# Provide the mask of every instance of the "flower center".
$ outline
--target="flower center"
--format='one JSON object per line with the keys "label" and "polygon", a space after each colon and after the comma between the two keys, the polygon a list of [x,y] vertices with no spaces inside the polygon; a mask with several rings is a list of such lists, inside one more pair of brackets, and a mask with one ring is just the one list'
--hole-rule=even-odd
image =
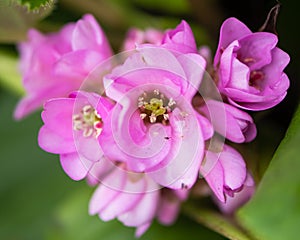
{"label": "flower center", "polygon": [[138,99],[138,107],[140,111],[140,116],[145,122],[156,123],[161,123],[165,125],[168,124],[169,119],[169,115],[175,107],[176,103],[172,98],[168,99],[162,94],[158,90],[154,90],[153,92],[148,93],[144,92]]}
{"label": "flower center", "polygon": [[95,109],[90,105],[85,105],[82,109],[79,114],[77,114],[73,115],[73,129],[77,131],[82,131],[84,137],[91,137],[89,136],[97,137],[99,136],[101,132],[103,127],[103,123],[102,119]]}
{"label": "flower center", "polygon": [[264,75],[265,76],[263,72],[258,70],[253,70],[255,71],[251,71],[250,76],[249,85],[258,89],[259,90],[260,88],[260,84],[261,84],[260,82],[264,79]]}
{"label": "flower center", "polygon": [[[259,90],[261,90],[261,82],[264,78],[264,76],[265,76],[263,72],[259,70],[254,70],[250,72],[249,86],[251,86]],[[254,58],[250,57],[242,58],[238,53],[237,57],[241,62],[245,64],[249,67],[254,63],[257,61]]]}

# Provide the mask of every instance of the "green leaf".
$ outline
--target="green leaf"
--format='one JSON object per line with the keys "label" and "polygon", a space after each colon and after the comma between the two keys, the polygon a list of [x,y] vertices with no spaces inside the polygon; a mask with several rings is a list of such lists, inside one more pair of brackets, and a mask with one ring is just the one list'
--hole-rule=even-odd
{"label": "green leaf", "polygon": [[[0,2],[0,42],[5,43],[13,43],[21,41],[26,39],[26,34],[28,29],[33,26],[40,20],[48,15],[52,10],[54,6],[53,0],[49,4],[43,6],[32,8],[34,6],[24,1],[23,2],[26,6],[22,5],[17,1],[6,1],[1,4]],[[29,11],[29,9],[34,9],[33,11]]]}
{"label": "green leaf", "polygon": [[21,76],[19,72],[18,71],[18,66],[17,57],[7,52],[3,51],[0,50],[0,85],[17,94],[18,95],[22,95],[24,94],[24,90],[21,81]]}
{"label": "green leaf", "polygon": [[50,5],[53,5],[54,0],[17,0],[20,4],[25,6],[28,7],[29,10],[39,11],[43,8],[47,8],[52,6]]}
{"label": "green leaf", "polygon": [[252,200],[237,213],[241,224],[260,239],[269,240],[298,239],[299,234],[300,212],[300,173],[299,175],[300,163],[299,159],[300,153],[299,143],[300,141],[300,107],[295,115],[286,135],[276,152],[263,178],[259,185],[256,193]]}

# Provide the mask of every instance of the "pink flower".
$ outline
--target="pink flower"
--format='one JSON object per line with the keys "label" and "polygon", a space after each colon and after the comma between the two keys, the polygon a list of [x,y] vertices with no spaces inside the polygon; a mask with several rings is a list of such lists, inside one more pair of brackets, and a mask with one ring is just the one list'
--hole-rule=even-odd
{"label": "pink flower", "polygon": [[48,100],[45,104],[44,109],[42,113],[42,117],[44,124],[40,130],[38,138],[39,146],[44,150],[51,153],[60,154],[60,158],[61,164],[65,172],[74,180],[80,180],[86,177],[87,173],[93,168],[92,175],[96,170],[99,175],[99,169],[106,172],[111,166],[103,156],[102,150],[98,143],[97,137],[100,135],[106,120],[108,113],[112,107],[112,103],[105,98],[91,93],[79,92],[75,94],[71,94],[69,98],[60,98]]}
{"label": "pink flower", "polygon": [[257,131],[253,120],[250,115],[243,111],[238,109],[235,107],[225,103],[219,101],[213,100],[206,100],[205,105],[198,109],[207,116],[211,121],[216,132],[217,132],[223,135],[228,139],[234,142],[239,143],[252,141],[256,136]]}
{"label": "pink flower", "polygon": [[131,29],[128,34],[125,40],[124,45],[124,50],[130,50],[134,49],[140,45],[144,45],[149,47],[154,45],[163,47],[171,50],[175,53],[196,53],[198,52],[196,44],[193,33],[190,27],[186,21],[182,20],[180,24],[174,29],[169,29],[163,33],[160,31],[153,29],[148,29],[144,32],[137,29]]}
{"label": "pink flower", "polygon": [[156,214],[157,209],[160,196],[159,191],[159,186],[149,178],[143,174],[137,174],[128,172],[117,167],[114,171],[109,174],[99,186],[91,198],[89,210],[91,215],[98,214],[103,221],[108,221],[116,218],[124,224],[124,225],[132,227],[137,227],[136,235],[140,236],[147,230]]}
{"label": "pink flower", "polygon": [[109,221],[116,218],[125,225],[131,227],[136,227],[136,237],[140,237],[149,227],[156,216],[163,224],[171,224],[177,217],[180,205],[180,203],[186,199],[187,195],[187,191],[185,190],[174,191],[167,189],[163,189],[150,178],[146,174],[140,173],[127,172],[124,167],[126,165],[121,165],[105,177],[102,184],[100,184],[92,196],[89,207],[89,211],[91,215],[97,214],[104,221]]}
{"label": "pink flower", "polygon": [[197,91],[205,68],[205,61],[199,54],[176,54],[164,48],[147,46],[139,49],[125,61],[123,65],[117,67],[108,75],[103,78],[107,96],[116,101],[115,107],[109,114],[108,118],[110,122],[99,137],[99,142],[104,152],[109,158],[126,163],[129,170],[136,172],[146,172],[160,185],[176,189],[191,187],[197,179],[199,167],[203,156],[204,141],[202,132],[195,112],[190,101]]}
{"label": "pink flower", "polygon": [[226,202],[228,196],[233,197],[235,193],[240,191],[243,187],[245,183],[247,175],[246,165],[241,155],[234,149],[228,145],[224,145],[221,152],[217,152],[207,151],[205,158],[202,165],[200,169],[200,173],[205,179],[208,184],[218,199],[218,200],[222,202]]}
{"label": "pink flower", "polygon": [[124,41],[123,48],[121,48],[125,51],[132,50],[136,48],[139,45],[143,44],[148,43],[156,45],[161,45],[162,40],[163,36],[163,32],[160,31],[155,29],[149,28],[144,31],[134,28],[133,28],[129,30],[126,37]]}
{"label": "pink flower", "polygon": [[189,190],[185,189],[171,190],[173,189],[164,188],[162,189],[161,190],[161,196],[159,204],[157,211],[157,218],[160,223],[166,225],[170,225],[174,223],[178,216],[180,208],[181,203],[188,199]]}
{"label": "pink flower", "polygon": [[167,30],[164,35],[162,42],[162,46],[163,46],[176,52],[189,53],[197,53],[198,51],[194,37],[193,33],[190,27],[186,21],[182,20],[180,24],[174,29]]}
{"label": "pink flower", "polygon": [[253,178],[248,172],[246,180],[244,183],[243,187],[240,191],[235,193],[233,197],[227,197],[226,202],[221,202],[217,200],[219,199],[215,199],[216,204],[217,204],[222,212],[228,214],[233,214],[236,210],[247,202],[248,202],[250,198],[251,198],[255,191],[255,184]]}
{"label": "pink flower", "polygon": [[230,103],[241,108],[251,110],[262,110],[270,108],[276,105],[283,100],[286,95],[289,84],[289,80],[287,76],[283,71],[290,59],[288,54],[276,47],[278,40],[277,36],[271,33],[265,32],[257,32],[253,33],[241,22],[234,18],[229,18],[223,24],[221,28],[218,48],[214,60],[214,65],[216,69],[218,78],[219,89],[228,99]]}
{"label": "pink flower", "polygon": [[21,56],[20,65],[20,69],[23,76],[23,84],[27,94],[19,103],[15,111],[15,118],[20,119],[43,105],[46,100],[57,97],[67,97],[70,92],[78,90],[85,78],[94,67],[105,59],[112,55],[110,47],[102,30],[92,15],[87,14],[80,20],[76,23],[72,23],[65,26],[58,32],[44,35],[36,30],[32,29],[28,32],[28,41],[20,44],[19,48]]}

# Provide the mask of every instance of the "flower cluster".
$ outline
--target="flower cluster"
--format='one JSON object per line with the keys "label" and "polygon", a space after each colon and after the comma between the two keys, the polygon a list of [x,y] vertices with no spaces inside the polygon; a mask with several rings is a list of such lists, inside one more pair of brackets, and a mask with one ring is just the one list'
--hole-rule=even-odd
{"label": "flower cluster", "polygon": [[35,30],[29,30],[28,41],[20,44],[21,61],[20,65],[27,96],[22,99],[15,111],[15,117],[20,119],[43,105],[42,119],[44,124],[40,130],[38,140],[40,147],[46,151],[60,155],[60,160],[63,170],[74,180],[86,179],[90,185],[98,186],[90,202],[89,214],[97,214],[104,222],[116,218],[127,226],[136,227],[136,236],[142,235],[148,228],[155,217],[163,224],[170,224],[175,221],[182,202],[186,200],[192,187],[204,177],[214,196],[214,198],[222,211],[229,214],[250,198],[254,191],[254,181],[241,154],[224,141],[239,143],[252,141],[256,136],[256,128],[253,119],[245,110],[263,110],[273,107],[283,99],[289,86],[289,80],[283,71],[289,60],[289,56],[277,47],[277,35],[264,32],[252,32],[242,23],[234,18],[226,19],[221,28],[219,45],[214,58],[212,76],[205,73],[209,64],[207,51],[205,47],[198,50],[191,28],[184,20],[175,28],[164,32],[154,29],[143,31],[136,29],[130,29],[122,47],[123,52],[114,57],[104,33],[92,15],[86,15],[76,23],[68,24],[59,32],[44,35]]}

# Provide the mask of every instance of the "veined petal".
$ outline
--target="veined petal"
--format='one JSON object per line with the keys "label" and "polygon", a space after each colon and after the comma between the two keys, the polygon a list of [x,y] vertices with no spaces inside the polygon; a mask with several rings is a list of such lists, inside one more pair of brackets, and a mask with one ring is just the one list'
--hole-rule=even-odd
{"label": "veined petal", "polygon": [[[104,77],[104,85],[106,89],[107,96],[118,102],[122,99],[127,92],[138,86],[146,84],[162,84],[185,93],[188,83],[185,78],[185,73],[182,67],[174,55],[167,50],[160,47],[147,47],[145,48],[141,48],[127,59],[124,64],[114,69],[111,74]],[[157,61],[158,57],[160,61]]]}
{"label": "veined petal", "polygon": [[200,85],[205,71],[206,66],[206,62],[204,58],[197,54],[193,54],[191,53],[189,54],[185,54],[178,56],[178,60],[181,64],[185,72],[186,78],[185,78],[188,83],[188,87],[184,93],[185,98],[186,96],[187,101],[191,101],[194,96],[199,90]]}
{"label": "veined petal", "polygon": [[75,100],[76,99],[66,98],[58,98],[56,99],[52,99],[46,102],[44,106],[44,110],[41,115],[43,121],[49,130],[50,129],[60,135],[61,135],[62,138],[67,139],[73,139],[73,127],[72,118]]}
{"label": "veined petal", "polygon": [[[250,89],[253,89],[249,85],[250,73],[250,69],[244,64],[237,59],[238,58],[233,58],[232,61],[232,66],[230,79],[227,83],[227,87],[233,88],[245,91],[250,91]],[[254,89],[257,92],[259,91],[255,89]]]}
{"label": "veined petal", "polygon": [[260,69],[264,66],[271,63],[272,59],[271,55],[272,51],[275,47],[278,41],[278,39],[276,35],[271,33],[265,32],[256,32],[241,39],[239,42],[241,46],[240,50],[238,52],[238,57],[242,62],[248,60],[249,58],[249,62],[247,64],[251,71],[255,70]]}
{"label": "veined petal", "polygon": [[215,66],[218,64],[220,57],[222,51],[226,48],[227,48],[230,43],[234,41],[242,38],[252,33],[251,31],[246,25],[235,18],[228,18],[228,19],[224,21],[221,27],[220,34],[219,42],[218,46],[214,60],[214,64]]}
{"label": "veined petal", "polygon": [[223,88],[225,88],[230,80],[231,75],[233,70],[232,68],[232,64],[234,57],[234,51],[235,51],[240,48],[238,41],[234,41],[226,48],[221,56],[219,67],[220,74],[219,75],[220,80],[219,85]]}
{"label": "veined petal", "polygon": [[105,207],[99,214],[100,218],[104,221],[108,221],[113,219],[124,213],[133,209],[143,197],[145,193],[147,185],[146,180],[142,177],[141,179],[137,180],[131,180],[129,175],[133,173],[128,173],[128,178],[127,176],[126,182],[122,191],[115,199],[110,202],[110,204]]}
{"label": "veined petal", "polygon": [[74,30],[72,36],[72,47],[74,51],[84,49],[91,49],[99,52],[107,58],[108,57],[112,55],[110,47],[105,35],[94,17],[90,14],[85,14],[82,19],[77,22]]}
{"label": "veined petal", "polygon": [[222,165],[224,172],[224,186],[229,188],[232,190],[236,190],[240,188],[244,183],[246,179],[247,173],[246,169],[246,165],[244,161],[242,156],[234,149],[233,148],[228,146],[229,145],[225,145],[224,148],[223,152],[221,153],[220,160],[219,160]]}
{"label": "veined petal", "polygon": [[[225,197],[223,189],[224,185],[224,170],[220,162],[219,161],[215,161],[213,168],[211,168],[209,172],[207,172],[205,176],[204,175],[206,181],[216,196],[221,202],[225,202]],[[206,158],[205,161],[212,161],[208,158]]]}
{"label": "veined petal", "polygon": [[55,76],[62,76],[68,80],[73,87],[74,85],[73,91],[78,90],[83,81],[92,70],[105,59],[101,54],[97,52],[92,50],[83,49],[81,50],[74,51],[64,55],[56,62],[54,66],[54,70]]}
{"label": "veined petal", "polygon": [[89,208],[89,213],[92,215],[96,214],[100,212],[115,198],[121,193],[123,189],[126,182],[127,174],[125,171],[121,172],[116,169],[116,170],[110,173],[104,180],[104,184],[100,184],[99,186],[94,193],[90,201]]}
{"label": "veined petal", "polygon": [[174,29],[166,31],[162,41],[162,45],[167,48],[174,50],[177,52],[188,53],[195,53],[197,52],[197,48],[193,33],[190,27],[186,21],[182,20],[180,24]]}
{"label": "veined petal", "polygon": [[[144,194],[142,198],[136,205],[135,207],[130,210],[119,216],[118,215],[118,220],[122,222],[124,225],[134,227],[138,227],[148,223],[152,221],[152,220],[155,216],[157,209],[160,193],[159,191],[149,191]],[[147,183],[149,184],[148,188],[151,189],[159,189],[156,187],[152,185],[157,185],[151,181]]]}
{"label": "veined petal", "polygon": [[174,128],[178,128],[177,132],[181,132],[181,141],[177,148],[172,151],[174,155],[167,164],[153,172],[149,172],[149,176],[150,176],[158,183],[163,186],[174,189],[189,188],[194,184],[198,176],[198,171],[202,160],[204,147],[203,135],[197,120],[193,112],[190,112],[187,117],[186,115],[183,120],[180,116],[180,112],[174,111],[174,115],[170,119],[171,124]]}
{"label": "veined petal", "polygon": [[44,150],[51,153],[58,154],[62,154],[76,152],[76,147],[73,139],[65,139],[60,135],[45,126],[42,126],[39,132],[38,139],[39,146]]}
{"label": "veined petal", "polygon": [[81,180],[86,177],[87,174],[93,163],[79,155],[79,154],[75,152],[73,153],[65,154],[61,154],[60,156],[60,160],[62,167],[69,177],[76,181]]}

